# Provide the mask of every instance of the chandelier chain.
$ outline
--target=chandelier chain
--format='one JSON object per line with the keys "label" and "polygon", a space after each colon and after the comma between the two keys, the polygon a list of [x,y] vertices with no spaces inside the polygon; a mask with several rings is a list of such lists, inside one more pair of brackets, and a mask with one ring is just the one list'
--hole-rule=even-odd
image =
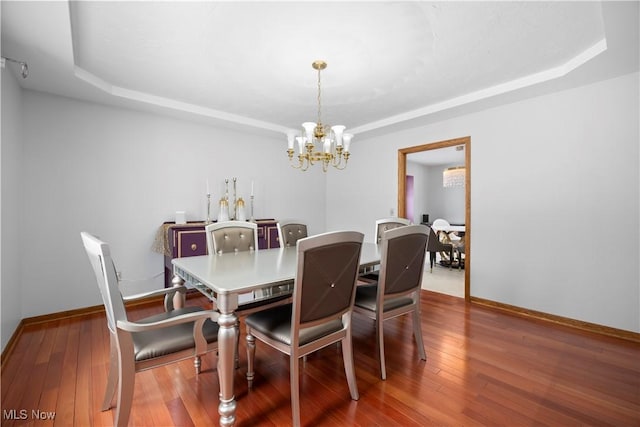
{"label": "chandelier chain", "polygon": [[321,75],[320,77],[321,71],[322,70],[318,69],[318,93],[317,97],[318,105],[318,121],[317,126],[320,127],[322,126],[321,115]]}

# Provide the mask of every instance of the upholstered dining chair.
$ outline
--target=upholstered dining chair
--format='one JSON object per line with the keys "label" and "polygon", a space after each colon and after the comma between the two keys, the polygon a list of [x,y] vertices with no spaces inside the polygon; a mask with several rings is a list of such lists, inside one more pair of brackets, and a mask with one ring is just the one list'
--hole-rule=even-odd
{"label": "upholstered dining chair", "polygon": [[[230,220],[221,222],[213,223],[205,226],[205,230],[208,252],[210,254],[219,254],[258,250],[257,224],[251,222]],[[270,307],[285,304],[291,301],[291,297],[286,294],[282,294],[272,297],[269,290],[260,290],[247,294],[249,302],[238,306],[236,313],[244,315]],[[237,368],[239,365],[239,353],[238,353],[240,330],[240,320],[236,323],[235,362]],[[260,292],[259,298],[256,292]]]}
{"label": "upholstered dining chair", "polygon": [[408,219],[397,217],[390,217],[376,220],[375,227],[375,243],[379,244],[382,239],[382,233],[388,230],[404,226],[410,225],[410,221]]}
{"label": "upholstered dining chair", "polygon": [[287,247],[296,246],[297,241],[308,236],[307,225],[297,220],[282,220],[284,221],[279,221],[277,225],[278,239],[280,247]]}
{"label": "upholstered dining chair", "polygon": [[[122,295],[120,291],[115,268],[108,245],[89,233],[82,232],[81,237],[95,275],[105,308],[108,328],[110,333],[110,364],[106,389],[102,407],[103,411],[109,410],[115,393],[117,398],[113,424],[119,427],[127,425],[132,405],[135,377],[134,373],[193,357],[196,374],[200,373],[201,365],[200,357],[207,352],[217,350],[218,325],[215,321],[218,313],[197,307],[188,307],[167,311],[161,314],[134,321],[128,320]],[[155,292],[145,293],[142,297],[180,292],[177,288],[167,288]],[[170,297],[164,301],[171,301]]]}
{"label": "upholstered dining chair", "polygon": [[[209,224],[205,227],[207,246],[209,254],[219,254],[258,250],[257,224],[249,222],[233,220]],[[254,309],[261,309],[282,300],[291,298],[284,295],[279,295],[278,297],[269,299],[240,305],[236,311],[243,314],[248,314]],[[262,290],[256,292],[266,293],[268,297],[269,290]],[[286,286],[288,284],[283,284],[279,287]]]}
{"label": "upholstered dining chair", "polygon": [[374,284],[357,286],[354,312],[363,314],[368,317],[375,320],[376,336],[376,346],[382,380],[386,380],[386,372],[384,346],[384,321],[393,318],[407,314],[412,314],[413,322],[413,333],[418,349],[420,359],[426,360],[420,322],[420,294],[423,270],[429,233],[429,227],[422,225],[411,225],[389,230],[383,233],[381,243],[381,263],[378,283]]}
{"label": "upholstered dining chair", "polygon": [[[375,227],[374,242],[377,244],[381,243],[382,235],[385,231],[403,226],[410,225],[410,221],[408,219],[397,217],[390,217],[376,220]],[[361,271],[360,279],[366,282],[378,281],[378,277],[379,271],[374,268]]]}
{"label": "upholstered dining chair", "polygon": [[351,231],[325,233],[297,241],[297,268],[294,282],[293,303],[252,314],[245,319],[248,363],[247,379],[251,385],[254,378],[255,338],[290,356],[290,379],[293,425],[300,426],[299,365],[299,359],[328,345],[340,342],[347,381],[352,399],[359,400],[355,374],[352,346],[352,327],[351,320],[363,234]]}
{"label": "upholstered dining chair", "polygon": [[258,243],[257,224],[252,222],[231,220],[213,223],[205,226],[205,230],[208,254],[216,254],[254,250],[258,250]]}

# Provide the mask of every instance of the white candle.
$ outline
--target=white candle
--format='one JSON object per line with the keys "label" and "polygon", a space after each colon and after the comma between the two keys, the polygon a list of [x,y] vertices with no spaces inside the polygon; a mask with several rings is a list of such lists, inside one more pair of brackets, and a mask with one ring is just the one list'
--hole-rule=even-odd
{"label": "white candle", "polygon": [[251,186],[251,196],[254,196],[254,182],[252,179]]}
{"label": "white candle", "polygon": [[206,183],[206,190],[208,195],[212,193],[210,193],[209,181],[207,178]]}

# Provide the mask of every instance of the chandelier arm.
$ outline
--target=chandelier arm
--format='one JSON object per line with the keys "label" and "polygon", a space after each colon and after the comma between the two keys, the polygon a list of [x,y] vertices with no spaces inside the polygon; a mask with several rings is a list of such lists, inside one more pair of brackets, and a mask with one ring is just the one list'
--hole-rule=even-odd
{"label": "chandelier arm", "polygon": [[306,171],[309,167],[310,165],[309,160],[307,157],[300,155],[300,168],[302,171]]}

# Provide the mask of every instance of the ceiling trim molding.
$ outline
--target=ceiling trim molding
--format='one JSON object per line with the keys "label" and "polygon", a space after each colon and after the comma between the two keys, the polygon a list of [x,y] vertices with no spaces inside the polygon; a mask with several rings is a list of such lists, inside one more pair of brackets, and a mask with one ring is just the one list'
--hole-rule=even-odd
{"label": "ceiling trim molding", "polygon": [[[566,75],[607,50],[606,37],[563,64],[559,66],[504,83],[457,97],[438,103],[356,127],[350,130],[354,134],[363,133],[432,114],[506,93],[565,76]],[[180,111],[188,113],[284,134],[292,130],[287,127],[196,105],[125,88],[113,85],[97,76],[74,64],[74,73],[78,78],[107,93],[114,96]]]}
{"label": "ceiling trim molding", "polygon": [[566,75],[602,53],[608,48],[605,37],[592,46],[559,66],[504,83],[441,102],[393,116],[350,129],[352,133],[356,134],[374,130],[449,109],[478,101],[558,78]]}
{"label": "ceiling trim molding", "polygon": [[[437,103],[355,127],[350,129],[350,133],[358,134],[390,126],[482,100],[562,77],[566,75],[607,50],[607,42],[605,36],[597,43],[560,65],[552,68]],[[73,25],[72,9],[69,2],[68,12],[73,63],[75,76],[109,95],[134,101],[213,119],[283,134],[291,132],[291,128],[273,123],[259,120],[165,97],[159,96],[114,85],[107,81],[79,66],[76,60],[76,48]]]}
{"label": "ceiling trim molding", "polygon": [[74,64],[74,72],[75,76],[102,91],[114,96],[144,103],[198,115],[270,131],[286,134],[289,129],[286,127],[225,112],[204,107],[194,104],[184,102],[139,91],[137,91],[113,85],[101,78]]}

